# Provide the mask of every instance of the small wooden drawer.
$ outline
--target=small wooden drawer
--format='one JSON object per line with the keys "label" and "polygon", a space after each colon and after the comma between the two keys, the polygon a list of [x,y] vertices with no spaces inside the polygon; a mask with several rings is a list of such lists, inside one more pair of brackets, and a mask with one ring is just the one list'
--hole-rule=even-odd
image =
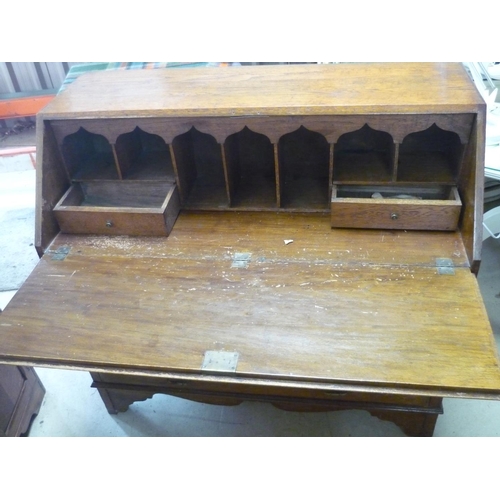
{"label": "small wooden drawer", "polygon": [[177,186],[171,183],[163,182],[105,181],[94,182],[90,181],[73,184],[54,208],[54,212],[62,232],[67,233],[142,236],[165,236],[169,234],[178,215],[180,207]]}
{"label": "small wooden drawer", "polygon": [[363,228],[452,231],[457,228],[459,218],[462,205],[458,191],[455,187],[429,187],[333,185],[331,204],[331,226],[337,228]]}

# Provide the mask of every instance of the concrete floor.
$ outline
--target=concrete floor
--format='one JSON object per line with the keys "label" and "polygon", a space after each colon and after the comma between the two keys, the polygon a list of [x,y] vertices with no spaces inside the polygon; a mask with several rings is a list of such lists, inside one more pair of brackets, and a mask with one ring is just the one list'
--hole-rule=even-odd
{"label": "concrete floor", "polygon": [[[35,369],[47,390],[41,409],[31,427],[29,436],[403,436],[402,431],[393,423],[379,420],[363,410],[319,413],[302,413],[281,411],[268,404],[250,402],[234,407],[222,407],[196,403],[165,395],[156,395],[150,400],[133,404],[127,412],[117,415],[108,414],[96,390],[90,387],[91,379],[87,372],[46,369]],[[0,309],[4,308],[36,263],[37,259],[32,243],[34,218],[34,192],[35,172],[28,159],[0,159],[0,299]],[[444,399],[444,414],[438,418],[435,436],[500,436],[500,402],[478,400]],[[479,275],[479,282],[498,346],[500,343],[500,241],[489,238],[484,245],[482,266]],[[29,131],[0,142],[0,148],[34,145],[34,131]]]}

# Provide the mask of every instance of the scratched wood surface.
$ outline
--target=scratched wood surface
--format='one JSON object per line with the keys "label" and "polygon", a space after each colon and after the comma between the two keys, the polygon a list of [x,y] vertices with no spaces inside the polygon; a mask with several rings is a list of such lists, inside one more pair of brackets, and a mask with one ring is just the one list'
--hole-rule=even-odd
{"label": "scratched wood surface", "polygon": [[[104,257],[164,258],[174,256],[195,259],[201,256],[206,260],[233,260],[233,253],[252,253],[252,260],[274,258],[286,261],[298,261],[310,264],[316,262],[329,262],[340,267],[378,265],[434,267],[436,258],[450,258],[456,267],[469,267],[460,232],[409,231],[330,229],[330,214],[315,214],[259,212],[185,212],[177,219],[173,231],[168,238],[149,238],[145,239],[128,237],[104,238],[93,236],[82,238],[60,234],[51,248],[51,252],[59,246],[79,246],[78,253],[85,256]],[[289,244],[284,244],[285,240],[294,240]]]}
{"label": "scratched wood surface", "polygon": [[[380,388],[413,387],[477,394],[500,390],[500,373],[491,331],[475,278],[471,273],[459,235],[452,233],[330,230],[328,215],[208,213],[182,213],[168,238],[87,237],[72,235],[60,235],[2,315],[0,327],[0,359],[38,363],[53,366],[76,366],[91,369],[155,370],[199,374],[206,350],[216,350],[240,353],[235,376],[277,379],[369,384]],[[455,264],[454,275],[438,275],[435,258],[451,258]],[[64,260],[54,259],[54,250],[65,245],[71,249]]]}

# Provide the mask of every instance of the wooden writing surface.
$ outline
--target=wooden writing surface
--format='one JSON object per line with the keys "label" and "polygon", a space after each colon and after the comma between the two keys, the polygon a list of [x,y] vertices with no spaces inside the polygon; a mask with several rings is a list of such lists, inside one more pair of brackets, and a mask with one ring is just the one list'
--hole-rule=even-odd
{"label": "wooden writing surface", "polygon": [[[477,395],[500,389],[500,379],[491,332],[474,277],[465,265],[463,248],[455,234],[445,233],[438,243],[431,232],[419,237],[422,247],[405,255],[407,264],[401,265],[402,253],[415,242],[415,233],[365,231],[362,239],[356,232],[328,230],[328,218],[322,215],[256,214],[182,214],[170,236],[155,249],[147,239],[134,238],[58,237],[53,248],[66,247],[70,251],[62,261],[49,251],[24,286],[10,312],[18,323],[3,324],[3,356],[28,358],[32,363],[73,365],[88,369],[113,368],[131,372],[135,370],[200,374],[205,351],[218,350],[240,354],[235,376],[337,383],[369,384],[381,388],[410,388],[437,395],[457,390]],[[435,258],[448,258],[455,262],[452,275],[439,274]],[[40,330],[44,331],[44,343],[37,342]],[[394,245],[400,238],[410,245]]]}

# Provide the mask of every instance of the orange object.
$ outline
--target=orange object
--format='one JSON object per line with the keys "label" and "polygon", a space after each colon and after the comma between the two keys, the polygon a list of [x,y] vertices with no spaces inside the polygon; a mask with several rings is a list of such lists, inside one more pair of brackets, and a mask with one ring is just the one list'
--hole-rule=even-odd
{"label": "orange object", "polygon": [[56,95],[41,95],[39,96],[23,97],[4,100],[0,100],[0,119],[10,119],[26,117],[35,115],[53,99]]}

